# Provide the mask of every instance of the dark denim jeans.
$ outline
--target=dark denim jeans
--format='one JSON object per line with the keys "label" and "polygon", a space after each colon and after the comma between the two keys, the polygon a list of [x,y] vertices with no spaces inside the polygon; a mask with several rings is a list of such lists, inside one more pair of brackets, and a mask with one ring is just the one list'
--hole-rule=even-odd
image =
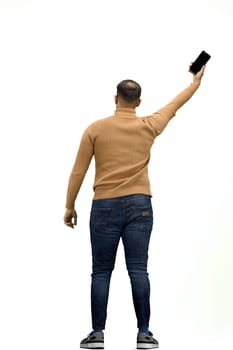
{"label": "dark denim jeans", "polygon": [[114,266],[118,245],[121,237],[123,243],[127,268],[131,283],[133,300],[137,321],[138,328],[149,327],[150,309],[150,285],[147,270],[148,252],[149,242],[153,224],[153,214],[150,195],[136,194],[109,199],[94,200],[92,206],[90,221],[91,240],[92,250],[92,273],[91,296],[92,323],[93,329],[104,329],[106,320],[110,280]]}

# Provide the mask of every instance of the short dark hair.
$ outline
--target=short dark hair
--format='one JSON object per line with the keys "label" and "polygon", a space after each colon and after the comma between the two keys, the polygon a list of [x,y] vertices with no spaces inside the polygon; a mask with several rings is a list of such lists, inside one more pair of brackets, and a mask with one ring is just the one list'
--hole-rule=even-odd
{"label": "short dark hair", "polygon": [[120,82],[117,86],[117,95],[128,102],[133,102],[139,99],[141,95],[141,87],[137,82],[133,80],[128,79]]}

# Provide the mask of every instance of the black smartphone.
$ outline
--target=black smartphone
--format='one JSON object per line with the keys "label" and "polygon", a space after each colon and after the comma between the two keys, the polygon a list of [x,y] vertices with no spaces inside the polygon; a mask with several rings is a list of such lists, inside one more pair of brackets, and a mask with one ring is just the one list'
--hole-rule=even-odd
{"label": "black smartphone", "polygon": [[211,57],[209,54],[204,51],[202,51],[195,61],[192,63],[189,69],[192,73],[196,74],[197,73],[201,70],[202,66],[206,64]]}

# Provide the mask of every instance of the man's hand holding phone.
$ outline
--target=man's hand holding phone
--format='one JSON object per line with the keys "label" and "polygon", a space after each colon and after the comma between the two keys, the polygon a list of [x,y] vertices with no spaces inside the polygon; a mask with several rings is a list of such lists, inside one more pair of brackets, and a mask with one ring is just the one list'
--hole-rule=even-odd
{"label": "man's hand holding phone", "polygon": [[195,81],[200,82],[204,74],[205,68],[206,68],[206,64],[211,57],[207,52],[203,51],[202,51],[193,63],[190,65],[189,70],[193,75],[193,79],[194,83]]}
{"label": "man's hand holding phone", "polygon": [[191,72],[193,75],[193,81],[201,82],[202,77],[203,77],[206,66],[205,64],[204,66],[202,66],[201,70],[197,73],[196,74]]}
{"label": "man's hand holding phone", "polygon": [[189,68],[189,71],[194,74],[197,74],[201,69],[207,63],[211,57],[207,52],[203,51],[199,54],[199,55],[194,62],[193,61]]}

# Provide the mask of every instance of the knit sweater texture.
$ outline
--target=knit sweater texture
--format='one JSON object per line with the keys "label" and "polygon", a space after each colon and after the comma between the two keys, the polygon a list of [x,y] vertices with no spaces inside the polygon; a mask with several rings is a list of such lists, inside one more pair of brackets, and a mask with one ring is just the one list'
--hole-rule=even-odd
{"label": "knit sweater texture", "polygon": [[135,194],[141,194],[152,195],[148,173],[148,167],[151,148],[155,139],[164,129],[168,123],[175,115],[177,111],[182,105],[188,101],[201,84],[195,81],[184,90],[169,103],[150,116],[142,117],[137,117],[134,108],[117,108],[114,115],[96,121],[87,127],[82,137],[74,165],[69,180],[66,202],[66,208],[71,209],[75,207],[75,201],[93,156],[95,160],[95,177],[93,189],[94,191],[94,200],[111,198]]}

